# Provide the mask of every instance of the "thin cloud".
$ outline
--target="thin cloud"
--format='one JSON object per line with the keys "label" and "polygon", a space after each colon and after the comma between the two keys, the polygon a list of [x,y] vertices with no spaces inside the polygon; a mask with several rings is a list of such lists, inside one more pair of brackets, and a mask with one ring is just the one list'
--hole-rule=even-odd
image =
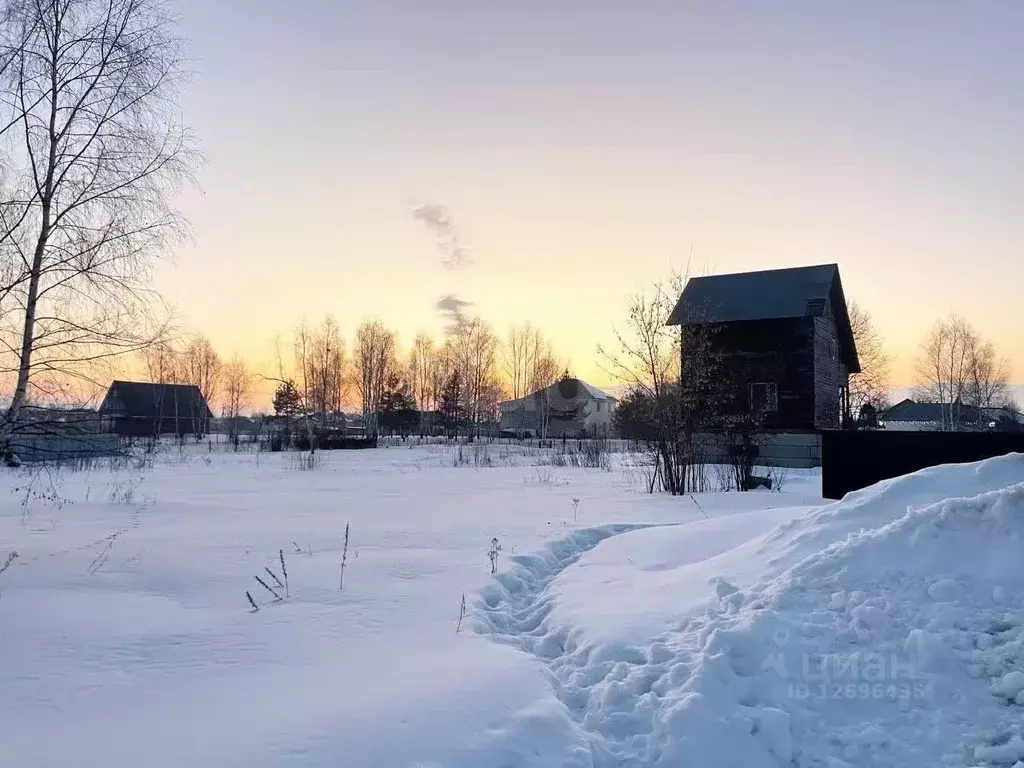
{"label": "thin cloud", "polygon": [[453,294],[446,294],[436,301],[435,307],[438,312],[444,317],[450,325],[456,324],[464,318],[464,312],[467,308],[472,306],[472,302],[461,299]]}
{"label": "thin cloud", "polygon": [[424,224],[436,237],[438,250],[441,256],[441,265],[446,268],[453,269],[464,268],[472,264],[474,260],[470,251],[460,240],[450,211],[445,205],[429,204],[417,207],[413,211],[413,217]]}

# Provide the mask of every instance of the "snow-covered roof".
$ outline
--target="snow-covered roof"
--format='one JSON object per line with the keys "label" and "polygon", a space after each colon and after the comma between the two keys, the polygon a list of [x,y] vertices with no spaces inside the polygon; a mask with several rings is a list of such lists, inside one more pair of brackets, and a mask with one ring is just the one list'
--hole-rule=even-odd
{"label": "snow-covered roof", "polygon": [[584,389],[590,394],[592,398],[599,400],[617,400],[613,396],[581,380],[578,380]]}
{"label": "snow-covered roof", "polygon": [[501,405],[530,401],[540,398],[543,393],[548,393],[548,397],[558,396],[563,399],[575,399],[580,397],[581,389],[587,399],[605,401],[618,401],[615,397],[602,390],[579,379],[573,378],[567,378],[517,399],[505,401]]}

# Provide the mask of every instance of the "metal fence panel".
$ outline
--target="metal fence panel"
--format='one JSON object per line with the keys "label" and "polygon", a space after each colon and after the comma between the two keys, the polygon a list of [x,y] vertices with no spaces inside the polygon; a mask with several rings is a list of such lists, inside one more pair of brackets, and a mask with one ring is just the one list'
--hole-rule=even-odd
{"label": "metal fence panel", "polygon": [[941,464],[968,463],[1013,453],[1024,453],[1024,433],[977,433],[955,432],[884,431],[826,431],[822,433],[822,493],[825,498],[840,499],[847,494],[882,481]]}
{"label": "metal fence panel", "polygon": [[22,462],[66,461],[76,459],[119,455],[120,449],[120,438],[115,434],[17,434],[11,438],[11,450]]}

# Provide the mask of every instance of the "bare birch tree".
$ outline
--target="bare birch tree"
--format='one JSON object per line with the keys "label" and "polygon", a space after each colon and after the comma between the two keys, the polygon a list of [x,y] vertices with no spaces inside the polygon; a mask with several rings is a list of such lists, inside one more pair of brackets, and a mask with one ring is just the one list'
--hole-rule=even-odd
{"label": "bare birch tree", "polygon": [[645,440],[653,459],[648,491],[653,492],[657,486],[673,494],[686,493],[685,463],[678,435],[681,429],[681,406],[678,394],[681,358],[678,333],[665,324],[681,290],[659,283],[647,294],[638,294],[630,300],[625,327],[614,331],[616,345],[612,348],[598,347],[606,372],[622,383],[626,390],[622,413],[634,412],[643,414]]}
{"label": "bare birch tree", "polygon": [[965,319],[955,313],[936,322],[923,340],[916,364],[917,383],[913,392],[918,400],[939,403],[942,416],[942,430],[955,431],[961,427],[962,406],[966,399],[970,382],[972,354],[976,344],[976,333]]}
{"label": "bare birch tree", "polygon": [[253,384],[253,377],[245,361],[236,355],[223,367],[223,416],[228,419],[230,437],[237,444],[239,431],[238,424],[243,411],[250,406]]}
{"label": "bare birch tree", "polygon": [[983,339],[976,333],[969,338],[969,362],[965,402],[980,409],[1014,407],[1010,383],[1011,365],[1009,359],[1001,356],[993,343]]}
{"label": "bare birch tree", "polygon": [[488,325],[480,318],[461,320],[453,329],[451,334],[463,385],[466,416],[479,435],[479,425],[494,418],[497,402],[500,398],[500,386],[497,361],[498,339]]}
{"label": "bare birch tree", "polygon": [[147,378],[149,382],[157,384],[174,384],[181,383],[183,379],[183,369],[181,355],[172,341],[166,340],[161,340],[141,350],[141,356]]}
{"label": "bare birch tree", "polygon": [[510,386],[512,399],[518,399],[527,393],[526,389],[529,374],[528,365],[529,357],[528,353],[530,340],[533,334],[533,330],[529,322],[523,325],[511,328],[503,348],[503,354],[502,361],[505,374]]}
{"label": "bare birch tree", "polygon": [[41,369],[81,376],[88,363],[149,346],[160,333],[153,323],[153,296],[148,287],[152,260],[185,231],[183,221],[168,203],[178,183],[190,177],[193,160],[188,132],[176,122],[176,95],[182,72],[180,48],[168,7],[160,0],[24,0],[10,3],[0,43],[0,65],[4,64],[0,127],[12,172],[2,208],[0,246],[13,265],[13,308],[5,315],[2,335],[16,380],[13,395],[5,414],[4,431],[10,433],[28,394],[33,375]]}
{"label": "bare birch tree", "polygon": [[976,423],[965,423],[964,415],[987,423],[987,419],[978,413],[966,410],[960,406],[967,405],[979,409],[1004,407],[1012,405],[1012,395],[1009,383],[1011,371],[1010,361],[1001,356],[993,343],[987,340],[965,319],[952,313],[948,318],[937,321],[923,341],[916,367],[918,379],[915,394],[919,399],[939,403],[942,407],[942,429],[954,431],[966,426],[981,427]]}
{"label": "bare birch tree", "polygon": [[415,339],[409,355],[409,377],[412,395],[419,413],[419,428],[421,434],[431,431],[433,427],[433,414],[438,408],[440,392],[435,389],[434,381],[438,355],[432,337],[424,332],[420,332]]}
{"label": "bare birch tree", "polygon": [[219,393],[223,364],[209,339],[202,335],[198,335],[189,340],[179,355],[181,378],[181,383],[195,385],[207,403],[212,409]]}
{"label": "bare birch tree", "polygon": [[376,434],[376,415],[388,375],[395,363],[395,335],[378,320],[363,321],[357,330],[353,354],[353,363],[355,384],[362,406],[362,413],[368,434]]}
{"label": "bare birch tree", "polygon": [[303,342],[303,380],[306,387],[309,407],[314,413],[325,414],[335,414],[341,411],[344,388],[345,349],[339,326],[332,316],[327,316],[318,328],[311,332],[307,332]]}
{"label": "bare birch tree", "polygon": [[848,305],[848,312],[861,369],[860,373],[851,375],[849,379],[850,409],[855,419],[865,405],[870,405],[878,411],[886,409],[889,401],[889,388],[891,359],[885,351],[882,337],[874,325],[870,314],[852,300]]}
{"label": "bare birch tree", "polygon": [[564,367],[554,354],[552,346],[539,329],[528,322],[511,329],[502,348],[502,370],[512,398],[517,400],[539,392],[539,413],[531,409],[538,407],[536,402],[513,409],[508,426],[519,430],[536,429],[539,436],[544,437],[547,431],[548,404],[544,402],[546,395],[545,389],[555,383]]}
{"label": "bare birch tree", "polygon": [[306,422],[311,408],[312,391],[313,383],[310,378],[311,364],[313,353],[313,346],[312,333],[304,320],[295,330],[293,342],[293,354],[294,368],[299,377],[298,387],[302,396],[303,412],[306,416]]}
{"label": "bare birch tree", "polygon": [[733,375],[723,366],[723,357],[715,343],[716,327],[712,324],[693,327],[669,327],[666,323],[685,285],[687,275],[677,274],[630,299],[626,324],[615,332],[616,346],[611,349],[598,347],[607,372],[625,386],[626,394],[620,405],[620,415],[633,414],[640,418],[636,426],[652,457],[652,473],[649,479],[650,493],[658,487],[674,495],[707,490],[708,480],[704,473],[708,448],[704,441],[714,442],[713,432],[729,439],[751,440],[758,426],[756,414],[747,414],[735,406]]}
{"label": "bare birch tree", "polygon": [[435,358],[434,342],[428,333],[420,332],[415,339],[409,355],[409,376],[413,395],[418,409],[425,411],[432,410],[436,405],[432,398],[432,388],[431,383]]}
{"label": "bare birch tree", "polygon": [[562,363],[554,353],[551,343],[545,339],[542,333],[535,329],[527,342],[526,349],[526,394],[549,386],[557,381],[564,367]]}
{"label": "bare birch tree", "polygon": [[456,367],[454,350],[450,339],[446,339],[444,343],[436,347],[434,351],[429,381],[430,402],[435,410],[440,410],[442,399],[446,388]]}
{"label": "bare birch tree", "polygon": [[510,386],[512,397],[516,399],[537,390],[548,386],[558,380],[564,366],[554,353],[550,343],[539,329],[527,322],[522,325],[511,329],[503,348],[502,364],[504,372]]}

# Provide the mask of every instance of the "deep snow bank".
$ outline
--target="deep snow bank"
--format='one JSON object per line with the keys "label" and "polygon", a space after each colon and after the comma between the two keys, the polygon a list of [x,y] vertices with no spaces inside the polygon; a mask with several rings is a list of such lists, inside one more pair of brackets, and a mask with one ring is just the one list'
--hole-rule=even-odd
{"label": "deep snow bank", "polygon": [[598,766],[742,766],[746,768],[876,766],[1013,766],[1024,754],[1024,457],[1011,456],[975,464],[934,468],[876,486],[809,513],[776,510],[687,525],[629,532],[610,538],[553,574],[549,556],[524,560],[485,592],[478,613],[484,630],[538,658],[552,675],[554,696],[590,745],[590,764]]}

